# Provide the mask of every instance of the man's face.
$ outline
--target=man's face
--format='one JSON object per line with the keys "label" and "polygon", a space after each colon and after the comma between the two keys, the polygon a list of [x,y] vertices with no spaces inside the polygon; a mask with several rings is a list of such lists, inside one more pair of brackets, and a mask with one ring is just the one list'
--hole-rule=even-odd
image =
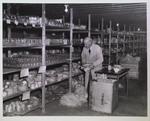
{"label": "man's face", "polygon": [[90,40],[86,39],[85,38],[84,43],[85,48],[89,49],[91,47],[92,43]]}

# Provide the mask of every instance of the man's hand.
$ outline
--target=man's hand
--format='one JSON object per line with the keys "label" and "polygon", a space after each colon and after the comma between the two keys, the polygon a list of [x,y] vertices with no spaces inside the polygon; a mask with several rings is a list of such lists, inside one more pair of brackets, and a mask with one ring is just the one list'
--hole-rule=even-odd
{"label": "man's hand", "polygon": [[80,68],[86,72],[91,70],[91,64],[85,64]]}
{"label": "man's hand", "polygon": [[94,67],[94,65],[92,64],[88,67],[91,69],[95,68]]}
{"label": "man's hand", "polygon": [[85,73],[86,72],[91,70],[89,69],[91,68],[88,67],[84,68]]}
{"label": "man's hand", "polygon": [[81,66],[81,69],[85,71],[86,72],[92,70],[90,69],[94,69],[94,65],[92,64],[83,64],[85,65]]}
{"label": "man's hand", "polygon": [[94,68],[94,65],[93,64],[89,64],[89,65],[84,66],[84,71],[89,71]]}

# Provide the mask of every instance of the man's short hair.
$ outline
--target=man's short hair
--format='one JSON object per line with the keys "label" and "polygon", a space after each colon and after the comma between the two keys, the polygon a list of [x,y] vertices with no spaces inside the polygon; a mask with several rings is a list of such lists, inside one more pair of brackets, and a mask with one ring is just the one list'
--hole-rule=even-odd
{"label": "man's short hair", "polygon": [[85,37],[84,41],[87,40],[91,42],[92,42],[92,39],[89,37]]}

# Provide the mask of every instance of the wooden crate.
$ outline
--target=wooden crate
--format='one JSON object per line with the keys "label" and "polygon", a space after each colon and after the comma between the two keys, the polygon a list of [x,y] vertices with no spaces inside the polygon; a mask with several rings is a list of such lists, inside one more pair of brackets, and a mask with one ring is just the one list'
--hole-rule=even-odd
{"label": "wooden crate", "polygon": [[121,59],[120,58],[120,63],[123,67],[131,69],[129,71],[129,78],[139,79],[139,63],[141,59],[140,57],[134,57],[128,54],[126,56]]}
{"label": "wooden crate", "polygon": [[115,108],[117,107],[118,103],[118,86],[115,80],[115,82],[114,82],[110,79],[99,79],[98,82],[93,82],[92,85],[92,107],[91,105],[92,110],[100,112],[108,113],[112,113]]}
{"label": "wooden crate", "polygon": [[136,64],[122,64],[120,65],[126,68],[127,68],[131,69],[129,71],[129,78],[131,78],[138,79],[139,77],[139,64],[138,63]]}

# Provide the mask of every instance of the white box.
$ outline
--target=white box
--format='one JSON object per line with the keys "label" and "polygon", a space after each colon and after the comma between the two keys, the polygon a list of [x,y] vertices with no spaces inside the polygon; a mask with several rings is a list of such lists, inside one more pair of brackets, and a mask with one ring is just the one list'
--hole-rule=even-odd
{"label": "white box", "polygon": [[91,102],[92,104],[91,106],[92,110],[100,112],[108,113],[112,113],[115,108],[117,107],[118,103],[118,85],[115,80],[115,82],[114,82],[110,80],[112,79],[99,79],[98,82],[94,82],[93,81],[92,86],[91,90],[92,88],[91,94],[92,92],[91,96],[92,98]]}

